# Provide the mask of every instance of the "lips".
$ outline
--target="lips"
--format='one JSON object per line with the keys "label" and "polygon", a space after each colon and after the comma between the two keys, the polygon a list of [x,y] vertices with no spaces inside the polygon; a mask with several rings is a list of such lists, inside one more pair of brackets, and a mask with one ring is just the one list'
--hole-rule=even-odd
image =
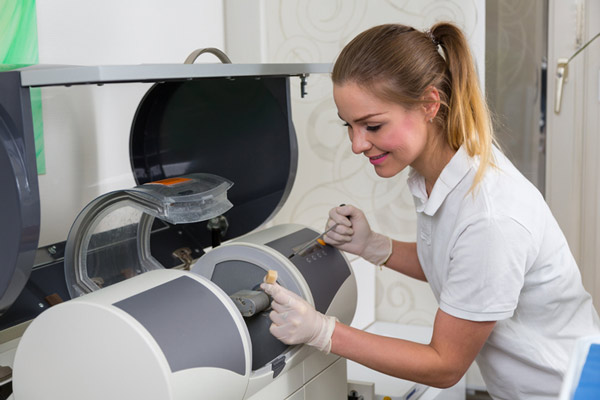
{"label": "lips", "polygon": [[389,153],[385,153],[375,156],[369,157],[369,162],[370,160],[371,164],[376,165],[382,163],[387,157]]}

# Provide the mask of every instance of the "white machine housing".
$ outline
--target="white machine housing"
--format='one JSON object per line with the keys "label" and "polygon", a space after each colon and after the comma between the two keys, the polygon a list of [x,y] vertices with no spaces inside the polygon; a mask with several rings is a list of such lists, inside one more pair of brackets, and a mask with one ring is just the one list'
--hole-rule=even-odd
{"label": "white machine housing", "polygon": [[[325,314],[334,315],[342,322],[350,324],[356,305],[356,285],[353,273],[344,255],[328,245],[302,257],[288,259],[286,251],[305,242],[305,238],[316,235],[314,231],[298,225],[281,225],[251,234],[224,244],[210,251],[198,260],[190,272],[166,269],[151,271],[53,307],[36,318],[23,335],[14,359],[14,400],[44,399],[109,399],[183,400],[204,398],[217,399],[345,399],[346,364],[336,356],[323,354],[307,346],[285,346],[268,333],[268,311],[252,317],[255,327],[251,329],[249,319],[243,318],[226,291],[210,278],[223,285],[232,285],[225,275],[235,269],[242,275],[237,284],[261,283],[254,278],[265,275],[269,269],[277,270],[280,284],[299,294],[311,304],[329,302]],[[320,280],[329,293],[315,291]],[[313,382],[309,398],[303,394],[309,382]],[[315,378],[323,374],[325,379],[317,385]],[[252,360],[263,357],[259,366]],[[278,381],[276,388],[269,388]]]}

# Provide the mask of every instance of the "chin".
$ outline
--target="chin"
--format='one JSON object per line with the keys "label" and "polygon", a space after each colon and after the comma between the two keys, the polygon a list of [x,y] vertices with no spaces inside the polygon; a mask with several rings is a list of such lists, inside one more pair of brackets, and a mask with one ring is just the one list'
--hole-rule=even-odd
{"label": "chin", "polygon": [[387,170],[375,168],[375,171],[378,176],[384,178],[390,178],[395,176],[398,172],[394,172]]}
{"label": "chin", "polygon": [[384,178],[391,178],[395,176],[404,170],[406,168],[397,169],[383,168],[375,167],[375,171],[378,176]]}

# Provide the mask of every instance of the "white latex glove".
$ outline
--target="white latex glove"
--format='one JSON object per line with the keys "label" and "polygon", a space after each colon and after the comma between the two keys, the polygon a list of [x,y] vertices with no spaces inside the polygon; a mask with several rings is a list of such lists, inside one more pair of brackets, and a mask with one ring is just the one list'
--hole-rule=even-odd
{"label": "white latex glove", "polygon": [[374,264],[379,266],[385,263],[389,258],[392,252],[392,242],[390,238],[386,236],[372,231],[364,214],[361,210],[351,205],[345,205],[332,208],[329,212],[329,217],[326,228],[330,227],[337,223],[337,227],[327,233],[323,238],[325,242],[341,250],[357,255]]}
{"label": "white latex glove", "polygon": [[331,339],[337,318],[326,316],[315,310],[314,307],[299,296],[276,283],[272,284],[262,283],[260,287],[273,298],[272,306],[272,310],[269,316],[272,321],[270,328],[271,334],[281,341],[287,344],[298,344],[305,343],[315,347],[322,351],[329,353],[331,346]]}

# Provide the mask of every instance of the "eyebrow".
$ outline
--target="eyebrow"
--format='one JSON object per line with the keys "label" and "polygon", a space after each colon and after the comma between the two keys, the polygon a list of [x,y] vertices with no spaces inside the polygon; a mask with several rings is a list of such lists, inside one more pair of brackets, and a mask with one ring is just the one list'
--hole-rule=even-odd
{"label": "eyebrow", "polygon": [[[373,114],[368,114],[357,119],[356,119],[352,122],[357,123],[358,123],[368,119],[372,117],[381,115],[386,113],[371,113]],[[348,122],[344,120],[338,113],[338,117],[343,121]]]}

